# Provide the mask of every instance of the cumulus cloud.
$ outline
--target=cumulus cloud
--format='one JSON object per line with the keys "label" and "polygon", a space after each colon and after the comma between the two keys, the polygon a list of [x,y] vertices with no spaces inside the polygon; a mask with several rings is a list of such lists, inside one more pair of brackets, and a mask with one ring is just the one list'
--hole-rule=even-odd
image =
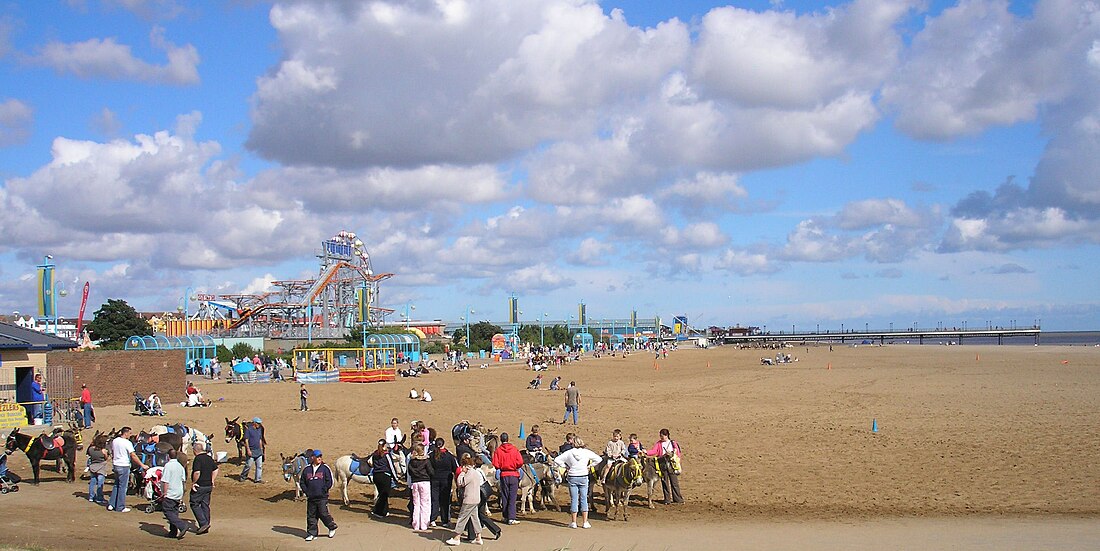
{"label": "cumulus cloud", "polygon": [[608,261],[606,257],[611,253],[612,247],[592,237],[587,237],[578,244],[573,252],[568,255],[568,260],[575,265],[593,266],[607,265]]}
{"label": "cumulus cloud", "polygon": [[677,207],[687,216],[698,216],[713,213],[740,212],[744,210],[744,204],[749,194],[740,183],[737,174],[701,171],[688,178],[680,178],[670,186],[659,191],[657,197]]}
{"label": "cumulus cloud", "polygon": [[503,286],[516,291],[533,292],[547,292],[557,289],[570,287],[574,285],[575,281],[563,274],[560,268],[543,263],[522,268],[511,272],[500,278],[494,286],[499,289]]}
{"label": "cumulus cloud", "polygon": [[[272,7],[270,19],[287,54],[276,69],[258,82],[249,145],[264,156],[287,163],[346,167],[375,165],[468,164],[500,161],[541,142],[588,134],[597,126],[601,110],[622,97],[638,97],[684,57],[690,43],[685,25],[673,20],[648,30],[629,26],[618,11],[606,16],[596,3],[559,0],[489,0],[482,2],[377,2],[355,5],[338,2],[284,2]],[[292,139],[282,130],[290,125],[298,130]]]}
{"label": "cumulus cloud", "polygon": [[153,20],[165,20],[175,18],[184,11],[182,6],[175,0],[108,0],[107,3],[115,5],[134,13],[143,18]]}
{"label": "cumulus cloud", "polygon": [[154,48],[165,51],[167,59],[166,65],[156,65],[135,57],[130,46],[118,43],[114,38],[94,39],[73,43],[51,42],[40,48],[37,54],[28,57],[27,62],[50,67],[59,73],[68,73],[84,79],[99,78],[129,80],[159,84],[188,85],[198,84],[200,79],[197,67],[201,58],[193,45],[177,46],[164,38],[164,28],[154,27],[150,35],[150,42]]}
{"label": "cumulus cloud", "polygon": [[728,249],[722,253],[714,265],[717,269],[726,270],[744,276],[774,273],[780,269],[778,263],[769,258],[766,254],[741,250]]}
{"label": "cumulus cloud", "polygon": [[33,111],[31,107],[22,101],[12,98],[0,102],[0,147],[4,147],[23,143],[29,138],[33,121]]}
{"label": "cumulus cloud", "polygon": [[1041,103],[1059,100],[1069,92],[1071,75],[1066,69],[1075,65],[1071,58],[1082,53],[1075,45],[1077,35],[1088,28],[1088,3],[1055,0],[1036,3],[1033,18],[1023,19],[1011,14],[1008,0],[964,0],[928,21],[916,36],[904,66],[883,90],[884,101],[898,111],[896,123],[902,130],[921,138],[942,139],[979,132],[992,125],[1005,125],[1034,118]]}

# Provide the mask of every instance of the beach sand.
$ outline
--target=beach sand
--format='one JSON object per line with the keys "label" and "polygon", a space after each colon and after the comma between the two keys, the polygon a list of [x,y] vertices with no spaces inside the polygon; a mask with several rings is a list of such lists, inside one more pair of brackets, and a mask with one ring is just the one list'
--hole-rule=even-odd
{"label": "beach sand", "polygon": [[[1100,348],[1040,346],[841,346],[786,349],[799,361],[781,366],[760,366],[760,359],[776,351],[725,348],[676,350],[655,365],[652,353],[584,361],[546,372],[576,381],[581,391],[580,425],[560,425],[565,393],[525,389],[533,374],[519,365],[495,364],[489,369],[437,374],[385,384],[310,385],[310,413],[297,412],[297,384],[233,385],[202,380],[197,383],[216,404],[204,410],[167,405],[168,418],[221,436],[225,417],[264,418],[269,449],[263,486],[229,479],[240,467],[226,464],[213,499],[215,525],[210,534],[185,538],[184,547],[273,548],[439,549],[447,534],[442,528],[428,537],[408,531],[404,498],[391,502],[398,513],[380,524],[367,516],[372,487],[351,485],[352,508],[341,508],[336,488],[332,510],[341,527],[337,539],[304,543],[304,503],[293,503],[291,486],[279,477],[278,454],[319,446],[330,464],[342,453],[368,453],[394,415],[406,430],[411,419],[421,419],[444,435],[457,420],[468,419],[518,435],[519,425],[540,424],[546,445],[556,447],[568,430],[579,433],[598,451],[615,428],[638,433],[650,445],[661,428],[669,428],[684,451],[681,485],[687,504],[646,509],[640,498],[632,499],[630,523],[604,521],[601,505],[591,530],[568,530],[566,514],[543,510],[506,529],[504,540],[486,547],[509,549],[573,549],[882,548],[1095,548],[1100,532]],[[111,514],[85,501],[86,483],[66,484],[52,471],[44,471],[45,483],[0,498],[8,528],[0,528],[0,544],[55,547],[133,548],[158,543],[164,522],[160,514]],[[131,416],[130,407],[97,408],[98,427],[150,426],[158,420]],[[410,387],[430,390],[435,401],[423,404],[406,398]],[[29,476],[25,456],[18,452],[8,460],[13,471]],[[559,489],[558,501],[568,503],[567,491]],[[229,449],[219,437],[215,450]],[[156,389],[167,398],[174,389]]]}

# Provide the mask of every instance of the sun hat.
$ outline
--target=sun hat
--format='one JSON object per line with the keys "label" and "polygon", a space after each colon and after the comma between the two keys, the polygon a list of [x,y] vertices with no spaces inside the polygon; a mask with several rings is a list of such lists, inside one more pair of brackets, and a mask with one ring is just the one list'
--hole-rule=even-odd
{"label": "sun hat", "polygon": [[261,418],[257,417],[254,417],[252,420],[253,423],[262,424],[262,422]]}

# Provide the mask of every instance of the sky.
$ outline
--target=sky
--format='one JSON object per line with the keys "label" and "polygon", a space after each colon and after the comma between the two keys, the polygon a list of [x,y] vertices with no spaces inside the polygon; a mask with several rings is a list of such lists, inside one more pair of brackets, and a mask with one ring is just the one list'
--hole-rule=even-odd
{"label": "sky", "polygon": [[478,319],[506,320],[507,296],[516,294],[525,320],[564,319],[583,301],[591,319],[685,315],[693,325],[766,326],[773,330],[1034,325],[1053,330],[1100,330],[1100,6],[1093,1],[855,0],[849,2],[572,0],[243,1],[103,0],[0,2],[0,312],[34,312],[35,266],[49,253],[58,267],[61,317],[76,316],[82,284],[90,281],[89,314],[109,298],[123,298],[142,311],[175,311],[188,286],[203,294],[262,292],[270,281],[314,276],[320,242],[344,230],[362,238],[376,271],[396,274],[382,285],[380,306],[417,306],[413,318],[456,320],[470,307]]}

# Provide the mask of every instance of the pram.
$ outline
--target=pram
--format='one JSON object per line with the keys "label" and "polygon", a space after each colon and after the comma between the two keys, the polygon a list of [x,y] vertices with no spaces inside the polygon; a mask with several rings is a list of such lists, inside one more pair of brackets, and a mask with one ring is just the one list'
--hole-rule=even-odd
{"label": "pram", "polygon": [[[145,497],[151,501],[144,509],[146,513],[152,513],[162,509],[162,505],[163,495],[161,481],[163,473],[163,467],[157,466],[147,470],[144,476],[145,485],[144,492]],[[180,513],[184,513],[187,509],[187,505],[181,501],[176,509]]]}
{"label": "pram", "polygon": [[136,392],[134,393],[135,405],[135,412],[143,416],[147,415],[152,416],[163,416],[167,414],[162,410],[164,409],[151,407],[146,399]]}
{"label": "pram", "polygon": [[0,494],[6,494],[10,492],[17,492],[19,489],[18,484],[22,479],[17,475],[8,471],[6,463],[8,457],[8,453],[4,453],[0,455]]}

